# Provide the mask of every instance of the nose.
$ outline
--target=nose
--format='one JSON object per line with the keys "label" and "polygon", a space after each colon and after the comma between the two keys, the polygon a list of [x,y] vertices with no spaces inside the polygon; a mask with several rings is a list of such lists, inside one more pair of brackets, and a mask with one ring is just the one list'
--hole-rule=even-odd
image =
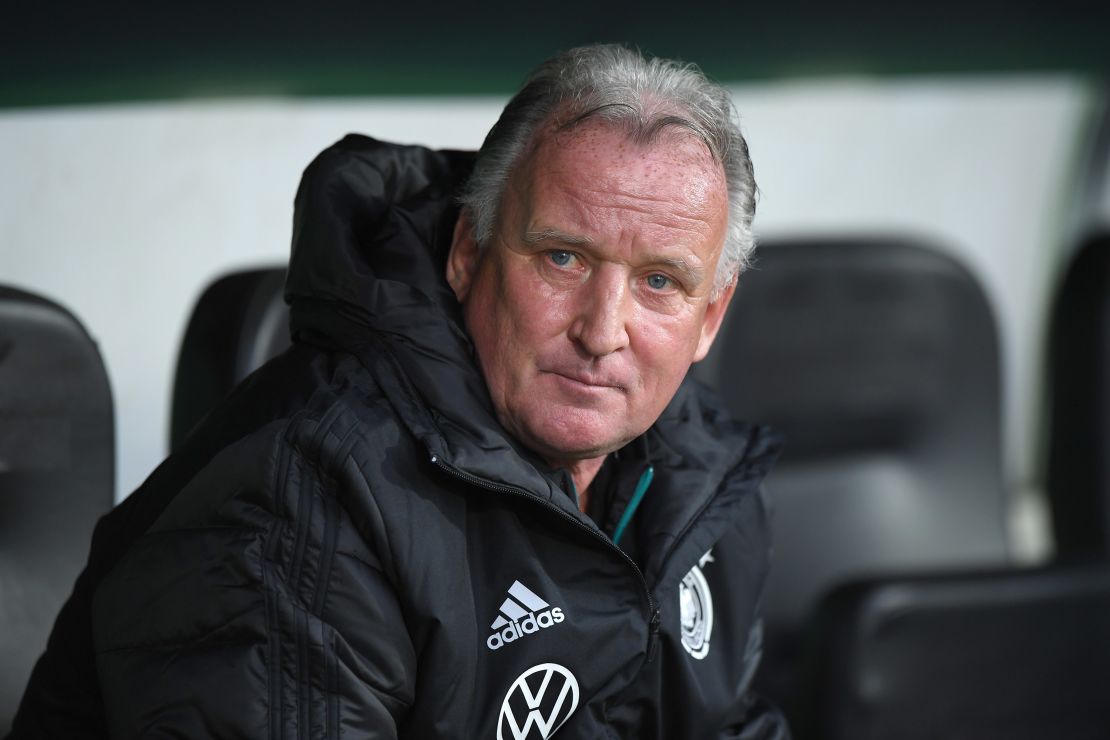
{"label": "nose", "polygon": [[632,309],[629,287],[623,275],[617,270],[601,270],[594,273],[580,288],[576,297],[577,303],[574,320],[569,327],[568,336],[591,357],[601,357],[625,348],[629,344],[628,325]]}

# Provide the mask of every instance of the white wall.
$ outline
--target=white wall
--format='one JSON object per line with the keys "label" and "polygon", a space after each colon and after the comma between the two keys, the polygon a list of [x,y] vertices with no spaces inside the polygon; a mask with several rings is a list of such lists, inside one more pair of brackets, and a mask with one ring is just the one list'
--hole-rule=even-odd
{"label": "white wall", "polygon": [[[206,283],[225,270],[285,260],[290,232],[291,206],[300,172],[315,153],[349,131],[442,147],[476,148],[505,99],[440,98],[333,102],[280,100],[199,102],[29,110],[0,113],[0,280],[43,293],[76,311],[99,341],[109,369],[117,410],[119,496],[135,488],[165,453],[169,390],[178,345],[190,307]],[[1046,295],[1080,127],[1091,94],[1075,79],[1059,78],[848,80],[750,85],[734,89],[762,192],[756,225],[759,235],[906,230],[932,239],[966,260],[983,281],[1000,321],[1005,359],[1006,467],[1013,485],[1028,484],[1036,441],[1040,345]]]}
{"label": "white wall", "polygon": [[225,271],[262,263],[283,263],[288,257],[293,199],[301,172],[318,151],[350,131],[372,132],[380,137],[454,147],[476,147],[504,101],[468,100],[401,101],[379,100],[356,104],[275,102],[181,103],[19,111],[0,115],[0,280],[42,293],[74,310],[98,341],[109,371],[117,414],[117,498],[132,491],[164,456],[168,432],[169,392],[178,348],[191,307],[207,283]]}

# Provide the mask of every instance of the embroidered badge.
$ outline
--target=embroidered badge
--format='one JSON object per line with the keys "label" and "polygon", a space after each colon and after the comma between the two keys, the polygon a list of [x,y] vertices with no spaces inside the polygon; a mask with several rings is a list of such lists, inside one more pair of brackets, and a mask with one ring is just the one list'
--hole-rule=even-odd
{"label": "embroidered badge", "polygon": [[698,564],[693,567],[682,580],[679,589],[682,645],[693,658],[700,660],[707,656],[713,625],[713,608],[711,592],[701,569],[708,563],[714,561],[710,550],[698,560]]}

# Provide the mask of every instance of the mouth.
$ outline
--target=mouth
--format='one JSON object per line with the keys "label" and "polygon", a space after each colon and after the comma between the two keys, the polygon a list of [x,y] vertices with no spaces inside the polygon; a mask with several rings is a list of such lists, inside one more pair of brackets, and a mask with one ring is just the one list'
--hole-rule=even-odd
{"label": "mouth", "polygon": [[626,385],[616,378],[572,371],[551,370],[546,372],[576,387],[588,389],[604,390],[608,389],[622,392],[626,391]]}

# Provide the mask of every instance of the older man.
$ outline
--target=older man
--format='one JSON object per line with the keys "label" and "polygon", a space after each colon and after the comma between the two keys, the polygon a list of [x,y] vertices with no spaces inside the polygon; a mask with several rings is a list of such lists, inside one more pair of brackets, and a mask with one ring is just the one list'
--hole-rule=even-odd
{"label": "older man", "polygon": [[15,731],[25,736],[543,738],[785,737],[780,717],[748,693],[761,646],[756,606],[767,566],[767,527],[758,485],[776,451],[766,431],[733,422],[704,390],[682,383],[691,364],[705,356],[722,322],[750,243],[755,181],[727,96],[695,70],[616,47],[588,47],[561,55],[541,66],[507,107],[476,158],[349,137],[322,154],[307,171],[299,194],[288,285],[295,347],[252,376],[139,490],[99,525],[92,557],[28,690]]}

